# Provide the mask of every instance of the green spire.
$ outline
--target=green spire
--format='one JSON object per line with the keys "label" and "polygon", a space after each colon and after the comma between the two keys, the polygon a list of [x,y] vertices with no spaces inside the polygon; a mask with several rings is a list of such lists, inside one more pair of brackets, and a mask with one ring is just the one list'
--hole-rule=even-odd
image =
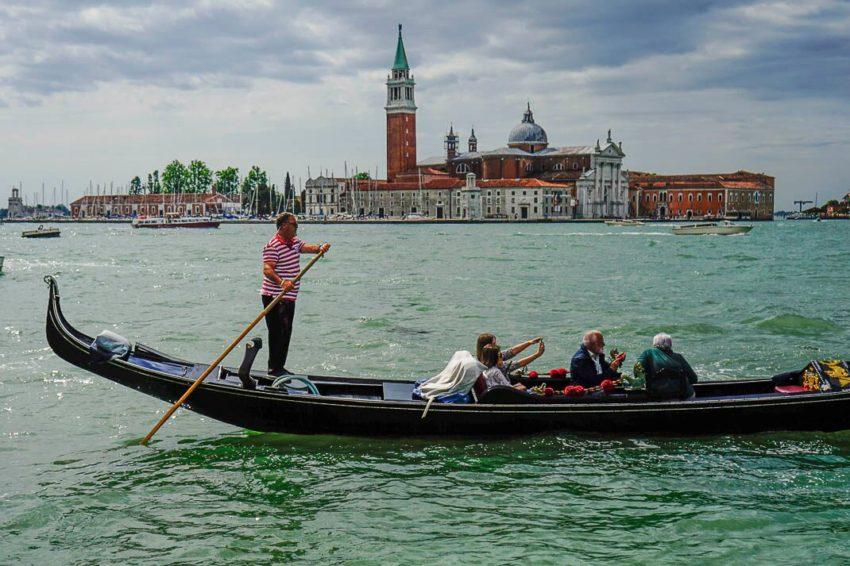
{"label": "green spire", "polygon": [[409,70],[409,67],[403,43],[401,31],[402,31],[402,25],[398,24],[399,32],[394,64],[392,68],[394,70]]}

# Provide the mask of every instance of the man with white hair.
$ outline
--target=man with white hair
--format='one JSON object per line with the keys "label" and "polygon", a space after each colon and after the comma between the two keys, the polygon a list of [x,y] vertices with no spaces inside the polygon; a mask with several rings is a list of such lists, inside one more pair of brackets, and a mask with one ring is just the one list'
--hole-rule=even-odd
{"label": "man with white hair", "polygon": [[646,388],[650,397],[657,400],[674,399],[689,399],[695,396],[693,384],[697,382],[698,378],[694,371],[682,355],[673,352],[671,335],[664,333],[660,333],[653,337],[652,348],[644,351],[639,357],[634,369],[635,377],[644,377],[646,382]]}
{"label": "man with white hair", "polygon": [[620,376],[618,370],[625,357],[624,353],[619,354],[612,362],[606,361],[604,350],[605,345],[604,338],[601,332],[597,330],[592,330],[584,334],[581,346],[571,360],[570,367],[570,372],[573,383],[587,387],[598,387],[603,380],[608,379],[617,380]]}

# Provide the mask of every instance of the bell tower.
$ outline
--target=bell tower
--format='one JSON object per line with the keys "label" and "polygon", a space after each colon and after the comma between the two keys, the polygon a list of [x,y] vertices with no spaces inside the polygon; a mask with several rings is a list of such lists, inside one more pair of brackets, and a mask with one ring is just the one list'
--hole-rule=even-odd
{"label": "bell tower", "polygon": [[387,102],[385,107],[387,119],[387,181],[393,181],[398,173],[415,169],[417,161],[416,156],[416,106],[414,100],[414,89],[415,83],[411,74],[402,38],[402,27],[399,23],[397,45],[394,63],[387,81]]}

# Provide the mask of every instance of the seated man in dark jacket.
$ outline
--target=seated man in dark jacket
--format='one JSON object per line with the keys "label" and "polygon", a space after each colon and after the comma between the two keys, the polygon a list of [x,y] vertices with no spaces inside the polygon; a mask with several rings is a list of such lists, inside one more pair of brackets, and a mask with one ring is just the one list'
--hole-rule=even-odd
{"label": "seated man in dark jacket", "polygon": [[653,339],[653,347],[643,352],[635,365],[635,378],[645,377],[647,392],[651,398],[659,400],[672,399],[689,399],[695,396],[693,384],[697,382],[698,378],[694,371],[682,355],[672,351],[672,339],[669,334],[659,333]]}
{"label": "seated man in dark jacket", "polygon": [[605,379],[618,380],[620,376],[618,369],[626,354],[620,354],[611,362],[606,361],[604,351],[605,342],[601,332],[594,330],[584,334],[581,346],[571,360],[570,367],[571,378],[574,384],[581,385],[585,387],[596,387]]}

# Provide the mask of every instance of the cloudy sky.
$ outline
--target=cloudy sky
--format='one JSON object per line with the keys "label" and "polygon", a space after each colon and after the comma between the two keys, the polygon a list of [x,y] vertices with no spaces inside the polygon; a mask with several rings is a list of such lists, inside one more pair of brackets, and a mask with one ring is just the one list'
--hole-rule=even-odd
{"label": "cloudy sky", "polygon": [[850,2],[830,0],[783,1],[546,1],[312,2],[295,3],[266,0],[126,1],[105,3],[70,0],[3,0],[0,7],[0,204],[4,207],[12,186],[22,182],[29,199],[45,182],[48,193],[63,180],[74,197],[90,183],[125,185],[134,174],[142,176],[174,159],[203,159],[212,167],[261,165],[279,183],[287,170],[297,178],[322,169],[341,175],[345,164],[385,174],[385,81],[394,53],[398,23],[403,23],[406,49],[417,83],[419,159],[442,152],[441,137],[451,122],[464,137],[474,125],[482,150],[502,146],[528,100],[553,145],[592,144],[610,128],[623,144],[628,169],[670,173],[759,170],[777,177],[777,206],[789,209],[796,198],[834,198],[850,190]]}

